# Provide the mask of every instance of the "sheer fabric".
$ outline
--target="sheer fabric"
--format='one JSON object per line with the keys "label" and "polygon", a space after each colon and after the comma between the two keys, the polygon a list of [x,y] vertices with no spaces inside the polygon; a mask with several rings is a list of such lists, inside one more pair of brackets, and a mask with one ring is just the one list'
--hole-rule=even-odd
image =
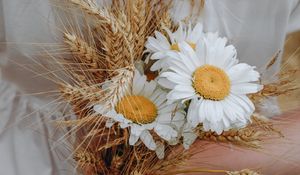
{"label": "sheer fabric", "polygon": [[[42,78],[36,77],[37,72],[34,73],[19,66],[26,64],[35,64],[30,58],[32,53],[24,47],[6,47],[1,43],[0,50],[0,63],[2,71],[2,79],[0,82],[0,174],[15,175],[55,175],[74,174],[74,172],[64,171],[65,162],[59,160],[57,154],[50,149],[51,145],[51,140],[48,136],[53,132],[53,128],[46,125],[43,119],[51,117],[56,118],[59,114],[53,114],[49,115],[49,109],[41,106],[50,100],[46,98],[41,98],[24,95],[26,93],[47,91],[54,88],[54,84]],[[277,51],[282,49],[285,37],[288,32],[297,31],[300,27],[300,5],[298,0],[206,0],[206,4],[201,18],[194,17],[204,23],[205,30],[212,32],[218,31],[220,35],[228,37],[230,43],[234,44],[237,48],[239,60],[256,66],[261,69],[266,63]],[[55,41],[60,37],[60,33],[54,33],[56,27],[54,21],[54,15],[51,10],[51,6],[49,0],[2,0],[0,3],[0,42],[17,43],[36,43],[38,42],[47,43]],[[175,5],[172,10],[174,20],[178,21],[191,14],[191,10],[193,15],[197,15],[197,7],[193,11],[189,0],[175,0]],[[269,74],[270,76],[279,70],[279,61]],[[31,128],[32,124],[39,128],[37,133]],[[200,1],[195,1],[194,7],[198,6]],[[19,121],[26,116],[26,120]]]}

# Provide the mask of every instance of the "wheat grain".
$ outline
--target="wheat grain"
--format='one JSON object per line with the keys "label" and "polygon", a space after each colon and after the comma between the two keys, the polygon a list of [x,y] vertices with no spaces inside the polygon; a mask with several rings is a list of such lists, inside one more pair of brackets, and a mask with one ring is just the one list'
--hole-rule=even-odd
{"label": "wheat grain", "polygon": [[85,12],[90,15],[96,17],[96,18],[98,21],[99,22],[106,23],[110,21],[109,17],[108,16],[105,11],[106,10],[100,9],[95,0],[67,0],[69,1],[80,8]]}
{"label": "wheat grain", "polygon": [[235,130],[226,131],[219,135],[217,133],[213,132],[206,132],[201,129],[199,130],[198,135],[200,139],[210,141],[228,143],[232,143],[238,145],[254,148],[261,148],[260,141],[261,141],[261,137],[263,134],[263,132],[262,131],[258,131],[254,129],[246,128],[245,129]]}

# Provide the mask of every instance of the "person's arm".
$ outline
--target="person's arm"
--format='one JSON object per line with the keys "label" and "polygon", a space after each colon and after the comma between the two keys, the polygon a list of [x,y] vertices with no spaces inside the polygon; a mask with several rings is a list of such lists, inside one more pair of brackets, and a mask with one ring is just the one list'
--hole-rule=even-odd
{"label": "person's arm", "polygon": [[278,139],[270,139],[263,142],[263,149],[256,151],[249,150],[234,146],[228,145],[211,144],[209,145],[203,146],[203,141],[199,141],[194,145],[198,150],[202,149],[205,150],[199,153],[192,158],[189,163],[192,166],[200,168],[220,169],[227,170],[239,170],[248,168],[249,169],[256,170],[264,174],[296,174],[300,173],[300,110],[293,112],[276,117],[276,120],[280,121],[278,126],[275,126],[282,132],[285,137]]}

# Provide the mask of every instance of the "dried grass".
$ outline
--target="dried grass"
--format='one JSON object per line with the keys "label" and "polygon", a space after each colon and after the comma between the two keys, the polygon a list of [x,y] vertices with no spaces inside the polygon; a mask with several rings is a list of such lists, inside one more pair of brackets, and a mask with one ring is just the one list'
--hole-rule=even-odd
{"label": "dried grass", "polygon": [[247,148],[251,148],[258,149],[262,148],[261,143],[264,139],[265,138],[272,135],[276,135],[281,137],[283,136],[279,131],[275,129],[272,123],[272,121],[262,116],[257,114],[253,114],[252,119],[252,123],[247,126],[247,127],[240,129],[232,129],[228,131],[225,131],[220,135],[214,132],[207,132],[203,131],[202,126],[201,126],[197,129],[199,138],[203,140],[211,141],[221,143],[230,143]]}

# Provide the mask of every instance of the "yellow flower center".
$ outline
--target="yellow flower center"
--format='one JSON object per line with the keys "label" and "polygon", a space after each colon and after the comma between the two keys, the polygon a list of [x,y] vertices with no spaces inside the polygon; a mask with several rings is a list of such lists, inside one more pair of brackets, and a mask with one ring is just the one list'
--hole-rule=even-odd
{"label": "yellow flower center", "polygon": [[209,65],[204,65],[202,66],[197,68],[194,73],[194,80],[193,85],[197,93],[201,96],[206,99],[215,100],[217,101],[222,100],[229,95],[230,91],[230,81],[228,75],[221,69],[215,66]]}
{"label": "yellow flower center", "polygon": [[126,96],[119,101],[115,108],[117,112],[118,113],[123,114],[123,116],[127,119],[132,121],[135,123],[145,124],[153,122],[156,119],[157,115],[157,109],[154,103],[148,99],[142,96],[135,96],[131,95],[133,96]]}
{"label": "yellow flower center", "polygon": [[[171,50],[178,51],[179,52],[180,51],[178,43],[173,44],[171,46]],[[188,43],[195,51],[196,45],[196,44],[189,42]]]}

